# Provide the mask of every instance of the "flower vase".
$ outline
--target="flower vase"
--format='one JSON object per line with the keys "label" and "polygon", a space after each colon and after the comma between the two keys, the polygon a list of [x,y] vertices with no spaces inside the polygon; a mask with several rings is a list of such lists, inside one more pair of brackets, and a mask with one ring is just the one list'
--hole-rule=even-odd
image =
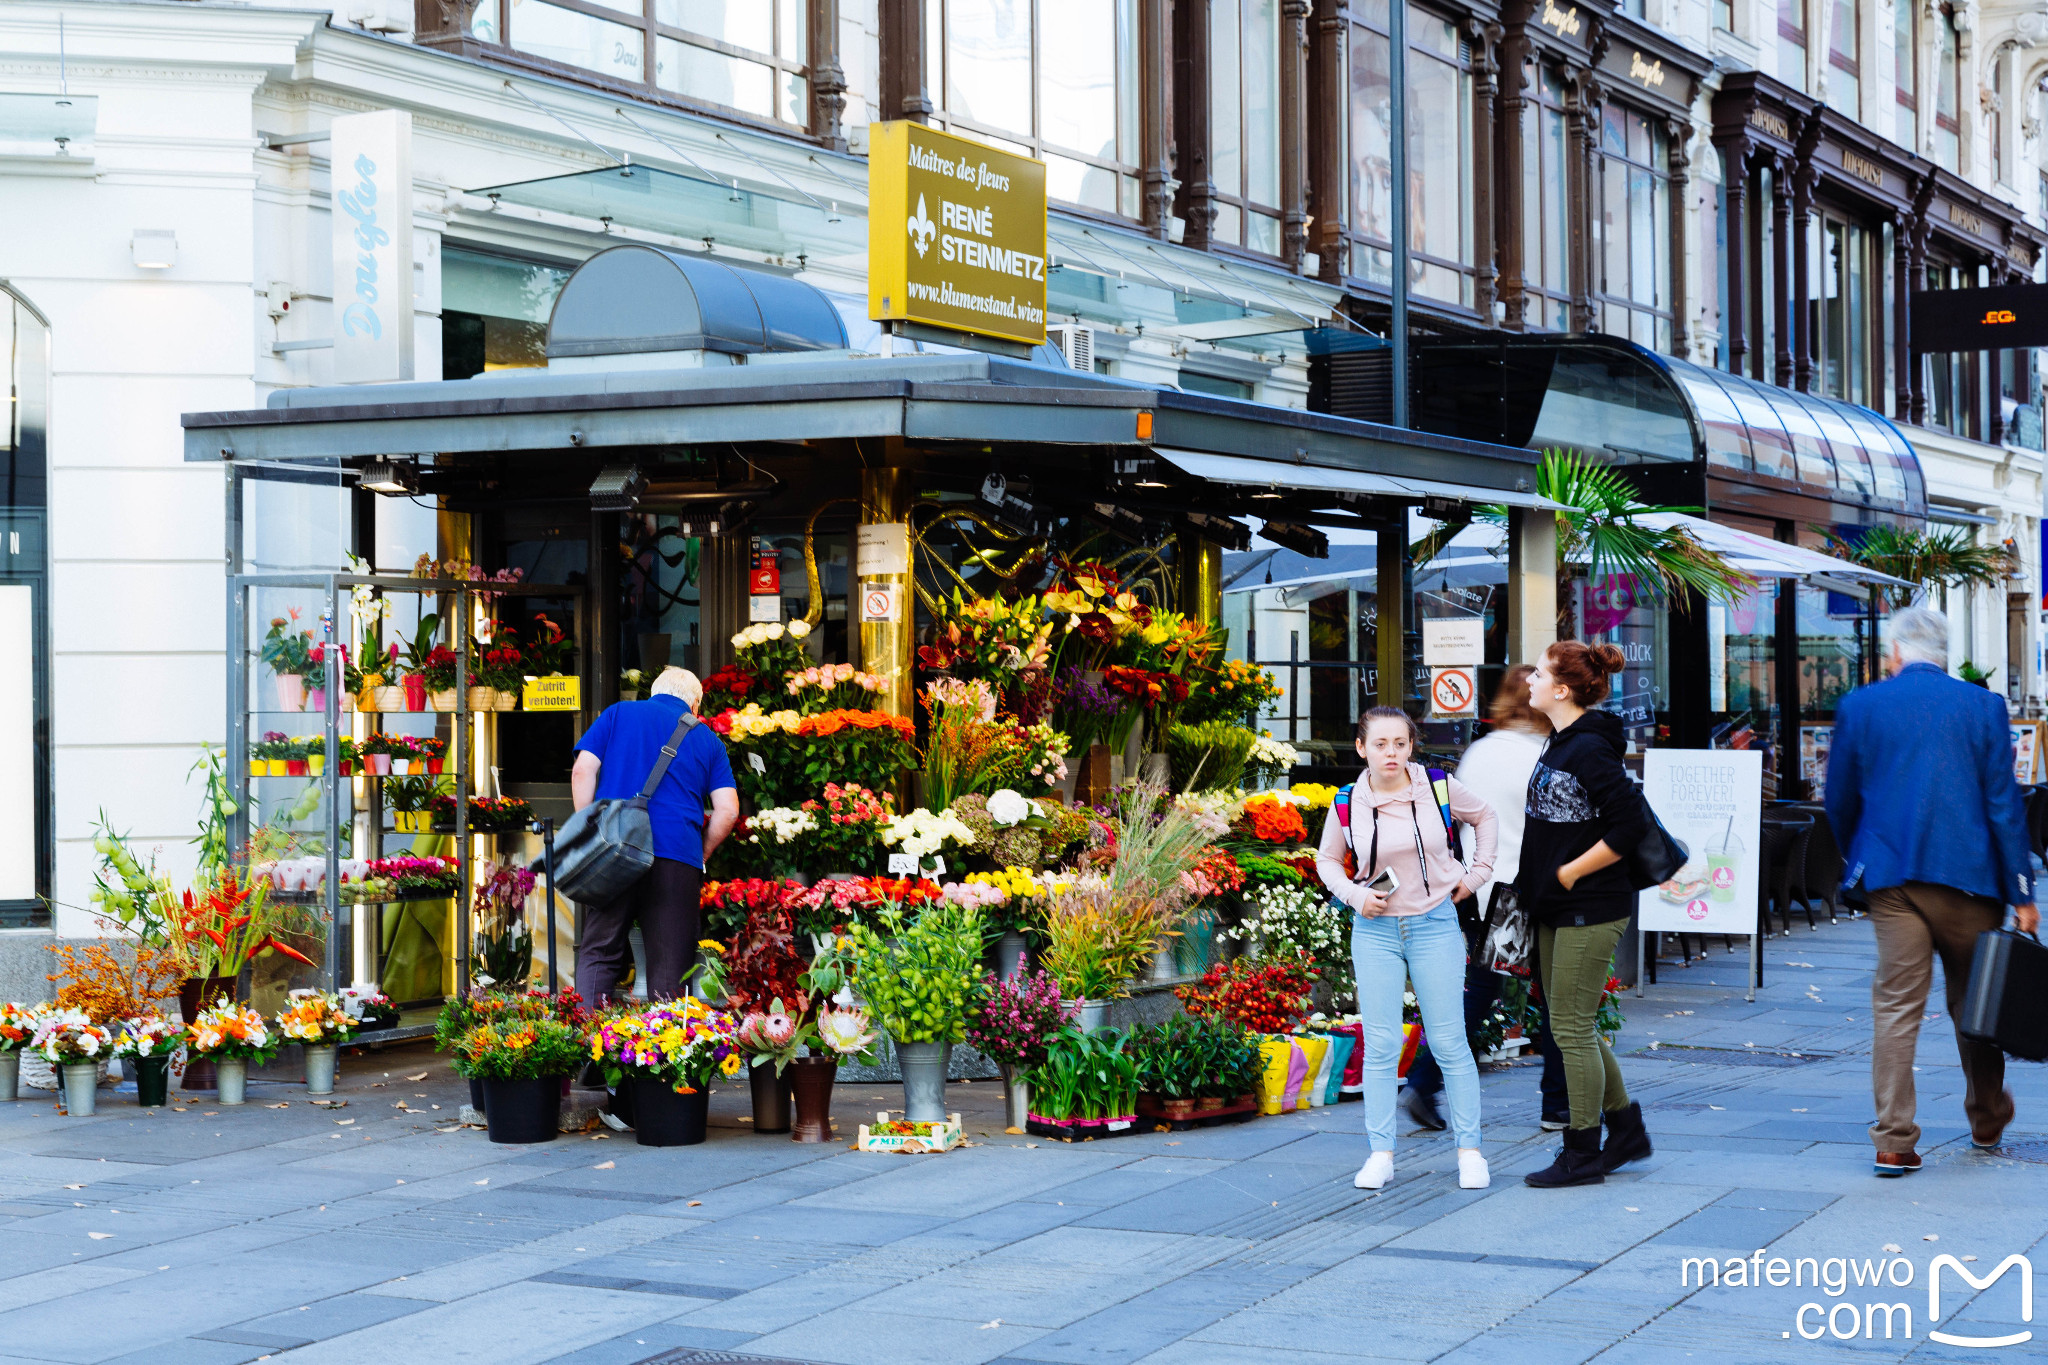
{"label": "flower vase", "polygon": [[218,1103],[223,1106],[238,1106],[246,1103],[247,1062],[246,1058],[231,1058],[222,1057],[213,1059],[217,1079]]}
{"label": "flower vase", "polygon": [[1083,1032],[1093,1032],[1108,1026],[1111,1001],[1106,999],[1100,1000],[1080,999],[1078,1003],[1078,1009],[1075,1022],[1077,1027]]}
{"label": "flower vase", "polygon": [[424,676],[412,674],[402,677],[402,687],[406,710],[410,712],[420,712],[427,709],[427,692]]}
{"label": "flower vase", "polygon": [[366,682],[355,696],[356,708],[366,713],[375,713],[381,710],[378,694],[386,689]]}
{"label": "flower vase", "polygon": [[21,1054],[19,1049],[10,1048],[5,1050],[0,1050],[0,1101],[13,1101],[19,1098],[20,1064]]}
{"label": "flower vase", "polygon": [[167,1104],[170,1058],[167,1054],[133,1058],[137,1089],[137,1102],[140,1107],[159,1107]]}
{"label": "flower vase", "polygon": [[1001,980],[1010,981],[1017,979],[1023,972],[1027,943],[1022,933],[1014,929],[1005,931],[997,946],[998,975]]}
{"label": "flower vase", "polygon": [[316,1096],[332,1095],[335,1086],[338,1058],[338,1045],[337,1044],[309,1045],[304,1049],[305,1076],[308,1095]]}
{"label": "flower vase", "polygon": [[274,678],[279,711],[296,712],[305,710],[306,694],[303,674],[276,674]]}
{"label": "flower vase", "polygon": [[645,1075],[636,1075],[631,1079],[633,1124],[636,1140],[640,1145],[659,1147],[698,1145],[707,1139],[708,1091],[700,1087],[687,1094],[678,1094],[668,1082]]}
{"label": "flower vase", "polygon": [[66,1112],[73,1117],[92,1116],[96,1111],[96,1094],[98,1079],[98,1063],[89,1061],[80,1063],[65,1063],[61,1065],[62,1090]]}
{"label": "flower vase", "polygon": [[312,712],[324,714],[326,709],[326,689],[322,687],[307,689],[305,697],[306,709]]}
{"label": "flower vase", "polygon": [[999,1065],[1004,1087],[1006,1116],[1006,1131],[1013,1134],[1026,1132],[1029,1109],[1030,1087],[1023,1071],[1011,1064],[1006,1063]]}
{"label": "flower vase", "polygon": [[1155,984],[1169,982],[1175,979],[1179,974],[1175,961],[1174,942],[1162,940],[1156,951],[1149,968],[1149,980]]}
{"label": "flower vase", "polygon": [[791,1131],[792,1078],[786,1070],[779,1076],[773,1063],[750,1066],[750,1083],[753,1113],[753,1131],[758,1134],[783,1134]]}
{"label": "flower vase", "polygon": [[952,1044],[940,1042],[893,1043],[900,1066],[905,1103],[904,1118],[911,1122],[944,1122],[946,1117],[945,1092]]}
{"label": "flower vase", "polygon": [[451,713],[457,710],[455,689],[451,687],[444,689],[434,690],[428,694],[430,708],[435,712]]}
{"label": "flower vase", "polygon": [[806,1056],[792,1060],[789,1072],[795,1109],[791,1140],[802,1143],[822,1143],[832,1141],[830,1110],[838,1062],[837,1056]]}

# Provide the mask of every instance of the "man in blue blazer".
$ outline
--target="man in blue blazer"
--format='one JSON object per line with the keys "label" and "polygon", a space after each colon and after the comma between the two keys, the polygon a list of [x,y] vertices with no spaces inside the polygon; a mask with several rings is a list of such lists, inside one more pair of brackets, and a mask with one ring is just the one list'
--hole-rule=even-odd
{"label": "man in blue blazer", "polygon": [[[1950,1020],[1960,1012],[1978,934],[1998,927],[2011,904],[2020,930],[2032,932],[2038,921],[2027,837],[2004,701],[1988,691],[1947,675],[1948,623],[1939,612],[1913,606],[1894,612],[1886,623],[1888,680],[1849,693],[1838,706],[1826,784],[1826,809],[1845,856],[1847,885],[1860,884],[1869,904],[1879,958],[1872,989],[1875,1172],[1899,1177],[1919,1169],[1913,1061],[1935,955],[1942,961]],[[1966,1086],[1965,1107],[1976,1146],[1994,1149],[2015,1110],[2004,1086],[2004,1056],[1996,1047],[1957,1036]]]}

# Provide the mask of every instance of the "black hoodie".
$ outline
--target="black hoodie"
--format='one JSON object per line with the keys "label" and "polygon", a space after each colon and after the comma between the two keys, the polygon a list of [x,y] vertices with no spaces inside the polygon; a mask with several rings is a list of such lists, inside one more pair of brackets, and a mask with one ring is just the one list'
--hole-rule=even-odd
{"label": "black hoodie", "polygon": [[1537,921],[1555,927],[1585,926],[1627,918],[1638,900],[1622,862],[1583,876],[1569,892],[1559,885],[1555,872],[1602,840],[1622,854],[1642,840],[1649,828],[1646,802],[1624,769],[1625,738],[1618,715],[1590,710],[1549,740],[1530,778],[1517,887],[1522,904]]}

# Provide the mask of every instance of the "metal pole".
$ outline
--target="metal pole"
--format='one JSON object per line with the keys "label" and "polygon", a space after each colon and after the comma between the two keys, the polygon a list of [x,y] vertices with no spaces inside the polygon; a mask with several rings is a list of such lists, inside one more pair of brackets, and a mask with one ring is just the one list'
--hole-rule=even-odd
{"label": "metal pole", "polygon": [[557,906],[554,879],[554,841],[555,820],[549,816],[534,822],[532,829],[543,836],[543,855],[546,880],[548,988],[551,994],[559,992],[556,944],[556,926]]}
{"label": "metal pole", "polygon": [[1746,1000],[1754,1001],[1756,990],[1762,983],[1761,924],[1757,932],[1751,933],[1750,968],[1750,979],[1749,988],[1746,994]]}
{"label": "metal pole", "polygon": [[1392,285],[1391,296],[1392,384],[1391,407],[1392,425],[1403,428],[1410,427],[1408,369],[1409,182],[1406,130],[1407,0],[1390,0],[1389,64],[1390,104],[1389,137],[1392,184],[1391,197]]}
{"label": "metal pole", "polygon": [[346,659],[337,649],[336,628],[339,590],[335,576],[326,578],[326,602],[321,621],[323,652],[323,774],[320,780],[325,790],[327,811],[326,872],[323,879],[323,907],[326,919],[325,988],[330,993],[338,991],[343,965],[342,928],[339,893],[339,847],[342,818],[341,803],[345,795],[352,799],[352,783],[344,783],[340,776],[339,701],[346,684]]}

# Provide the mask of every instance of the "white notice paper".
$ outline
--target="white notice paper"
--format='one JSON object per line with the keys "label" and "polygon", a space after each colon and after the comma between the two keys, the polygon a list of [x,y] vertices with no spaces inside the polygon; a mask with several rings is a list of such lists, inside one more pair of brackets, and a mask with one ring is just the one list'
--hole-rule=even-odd
{"label": "white notice paper", "polygon": [[1644,795],[1671,834],[1689,849],[1688,861],[1669,881],[1639,893],[1640,927],[1646,931],[1752,935],[1757,929],[1761,834],[1761,750],[1648,750],[1644,756]]}
{"label": "white notice paper", "polygon": [[1425,666],[1430,668],[1457,667],[1476,667],[1484,663],[1484,620],[1480,616],[1436,619],[1425,619],[1421,622]]}
{"label": "white notice paper", "polygon": [[857,526],[856,549],[856,571],[862,577],[909,573],[909,527],[903,523],[870,523]]}

